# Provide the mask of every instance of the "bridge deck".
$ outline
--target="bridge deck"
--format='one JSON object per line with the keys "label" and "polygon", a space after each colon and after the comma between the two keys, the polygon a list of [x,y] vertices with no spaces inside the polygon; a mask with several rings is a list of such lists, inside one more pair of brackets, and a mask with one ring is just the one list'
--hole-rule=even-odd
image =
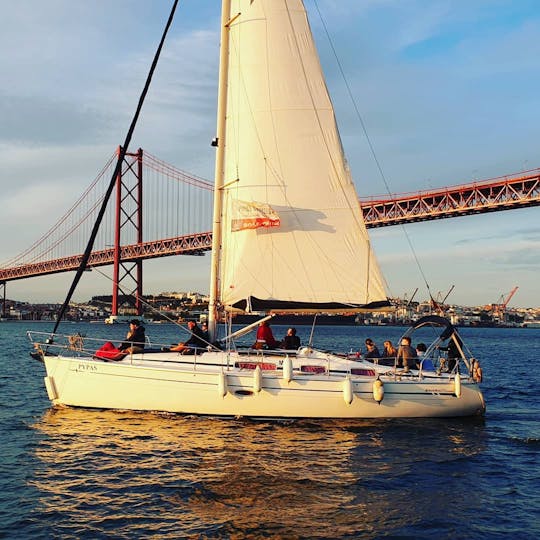
{"label": "bridge deck", "polygon": [[[406,194],[385,198],[367,198],[360,201],[367,228],[372,228],[424,221],[521,208],[540,205],[540,173],[537,169],[518,176],[497,178],[488,181],[435,190]],[[122,246],[120,252],[120,261],[125,262],[133,262],[141,260],[176,255],[200,255],[211,249],[212,232],[202,232],[175,237]],[[82,258],[82,254],[69,256],[0,269],[0,283],[38,276],[76,270]],[[87,266],[94,267],[109,265],[114,262],[114,248],[93,252]]]}

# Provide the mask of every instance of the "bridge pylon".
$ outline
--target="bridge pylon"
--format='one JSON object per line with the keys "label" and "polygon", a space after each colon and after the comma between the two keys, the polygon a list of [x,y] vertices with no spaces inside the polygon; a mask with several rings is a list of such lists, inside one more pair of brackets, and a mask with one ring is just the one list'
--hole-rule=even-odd
{"label": "bridge pylon", "polygon": [[1,297],[0,299],[2,302],[2,307],[1,314],[2,318],[6,318],[6,282],[4,281],[0,281],[0,293]]}
{"label": "bridge pylon", "polygon": [[[111,316],[119,316],[121,311],[134,315],[141,316],[143,312],[142,298],[143,294],[143,267],[141,259],[135,261],[121,260],[121,247],[125,244],[143,244],[143,151],[140,147],[136,153],[126,153],[116,181],[114,245],[112,307]],[[122,148],[119,145],[116,156],[120,157]]]}

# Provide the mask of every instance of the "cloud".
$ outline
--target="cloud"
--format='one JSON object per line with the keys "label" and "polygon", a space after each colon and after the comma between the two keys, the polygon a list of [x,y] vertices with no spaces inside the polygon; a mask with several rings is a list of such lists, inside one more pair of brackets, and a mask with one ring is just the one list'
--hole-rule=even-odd
{"label": "cloud", "polygon": [[83,144],[97,139],[105,131],[109,131],[116,121],[111,115],[80,103],[65,102],[39,97],[22,97],[0,95],[0,115],[2,121],[0,125],[0,142],[11,143],[20,143],[30,145],[49,145],[61,144],[67,146]]}

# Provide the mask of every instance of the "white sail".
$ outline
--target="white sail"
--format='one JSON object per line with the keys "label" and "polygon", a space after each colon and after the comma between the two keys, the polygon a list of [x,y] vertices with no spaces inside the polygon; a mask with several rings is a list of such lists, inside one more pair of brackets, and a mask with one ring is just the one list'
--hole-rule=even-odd
{"label": "white sail", "polygon": [[223,204],[219,291],[221,305],[257,309],[329,310],[336,307],[384,304],[386,300],[384,283],[366,231],[358,199],[344,155],[332,107],[302,0],[232,0],[228,47],[229,55],[224,153]]}

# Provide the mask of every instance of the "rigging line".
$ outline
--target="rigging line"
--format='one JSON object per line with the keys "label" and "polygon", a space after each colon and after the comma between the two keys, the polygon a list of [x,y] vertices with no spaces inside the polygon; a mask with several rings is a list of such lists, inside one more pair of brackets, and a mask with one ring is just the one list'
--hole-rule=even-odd
{"label": "rigging line", "polygon": [[[319,8],[317,0],[313,0],[327,38],[333,54],[335,58],[341,75],[345,84],[349,96],[361,125],[362,130],[366,138],[371,153],[388,194],[392,195],[385,175],[376,153],[362,116],[359,110],[351,89],[338,56],[324,19]],[[432,296],[429,285],[415,250],[413,246],[409,235],[403,223],[401,227],[404,233],[414,259],[431,298]]]}
{"label": "rigging line", "polygon": [[99,228],[107,207],[108,202],[116,183],[117,176],[121,171],[124,159],[146,96],[167,34],[172,22],[178,2],[178,0],[174,0],[172,8],[149,72],[142,92],[140,96],[136,111],[123,144],[107,191],[92,231],[84,254],[80,264],[64,302],[57,316],[52,334],[55,334],[80,279],[85,269],[91,253]]}
{"label": "rigging line", "polygon": [[[151,311],[163,317],[170,322],[174,324],[181,329],[184,330],[192,336],[195,334],[190,331],[188,327],[181,324],[178,319],[175,320],[170,317],[158,309],[157,309],[143,298],[139,298],[139,301]],[[112,282],[112,278],[97,268],[97,267],[93,269],[101,275]],[[206,344],[216,351],[221,350],[217,346],[212,343],[201,338]],[[124,296],[129,296],[134,297],[133,293],[127,294],[122,290]]]}

